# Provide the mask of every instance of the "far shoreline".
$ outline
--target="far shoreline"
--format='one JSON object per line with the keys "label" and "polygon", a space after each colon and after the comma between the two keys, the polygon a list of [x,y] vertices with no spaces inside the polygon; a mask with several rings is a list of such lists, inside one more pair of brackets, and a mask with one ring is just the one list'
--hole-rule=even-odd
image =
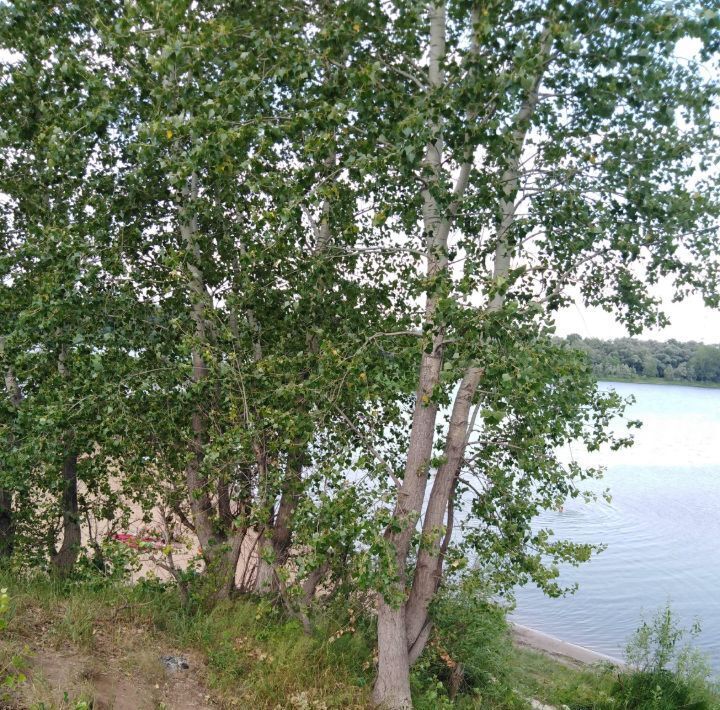
{"label": "far shoreline", "polygon": [[669,380],[661,378],[640,377],[642,376],[623,378],[624,377],[598,377],[597,382],[636,384],[644,384],[668,386],[691,387],[705,389],[720,389],[720,383],[683,380]]}

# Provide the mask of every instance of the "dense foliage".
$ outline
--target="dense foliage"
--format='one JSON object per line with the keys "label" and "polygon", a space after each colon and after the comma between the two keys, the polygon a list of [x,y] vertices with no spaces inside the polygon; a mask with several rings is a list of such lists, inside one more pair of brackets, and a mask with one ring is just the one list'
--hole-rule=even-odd
{"label": "dense foliage", "polygon": [[720,346],[708,345],[692,341],[683,343],[673,339],[666,341],[641,340],[630,338],[603,340],[596,338],[582,338],[577,335],[570,335],[563,340],[566,345],[586,353],[595,374],[599,379],[630,378],[639,377],[654,378],[670,381],[683,381],[705,383],[720,383]]}
{"label": "dense foliage", "polygon": [[[585,304],[613,310],[632,334],[666,320],[650,286],[668,278],[678,299],[697,291],[710,307],[720,302],[717,187],[720,8],[694,1],[472,0],[334,0],[327,2],[144,0],[19,1],[0,4],[0,355],[5,389],[0,404],[0,553],[14,566],[70,577],[89,568],[80,548],[90,546],[93,565],[106,569],[107,541],[128,526],[131,516],[153,519],[160,544],[153,560],[177,581],[184,602],[217,601],[240,590],[272,595],[310,631],[309,608],[319,584],[330,596],[354,587],[378,593],[378,703],[399,709],[410,705],[409,671],[432,635],[430,607],[446,570],[481,572],[501,591],[527,579],[554,593],[557,561],[582,562],[594,551],[531,528],[537,511],[583,493],[583,480],[602,473],[562,461],[557,450],[572,440],[592,449],[629,445],[628,433],[608,425],[624,408],[616,394],[600,392],[584,357],[554,340],[554,314],[577,293]],[[714,378],[709,354],[698,347],[692,373]],[[179,565],[172,544],[188,538],[195,556]]]}

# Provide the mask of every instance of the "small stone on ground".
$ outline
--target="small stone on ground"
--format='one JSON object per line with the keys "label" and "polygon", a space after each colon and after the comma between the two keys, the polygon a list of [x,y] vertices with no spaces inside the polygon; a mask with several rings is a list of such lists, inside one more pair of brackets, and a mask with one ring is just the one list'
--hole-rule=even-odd
{"label": "small stone on ground", "polygon": [[534,710],[558,710],[554,706],[546,705],[535,699],[530,699],[531,708]]}
{"label": "small stone on ground", "polygon": [[165,655],[167,656],[161,656],[161,660],[166,669],[173,672],[189,669],[189,664],[185,658],[180,656]]}

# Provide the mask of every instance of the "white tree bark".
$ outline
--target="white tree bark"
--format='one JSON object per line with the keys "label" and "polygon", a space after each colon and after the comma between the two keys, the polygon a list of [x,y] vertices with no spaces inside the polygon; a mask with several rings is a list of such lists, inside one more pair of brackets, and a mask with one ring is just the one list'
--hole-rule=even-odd
{"label": "white tree bark", "polygon": [[[430,624],[428,616],[428,608],[442,577],[441,541],[445,532],[442,528],[446,513],[452,504],[451,500],[469,437],[468,424],[471,405],[482,376],[482,370],[472,365],[465,373],[455,399],[444,447],[444,462],[437,472],[424,517],[423,530],[423,544],[419,552],[415,574],[406,609],[407,635],[411,664],[419,657],[429,636]],[[501,177],[504,194],[500,204],[500,212],[497,230],[493,274],[496,281],[508,275],[511,267],[511,249],[508,242],[508,234],[515,217],[517,199],[520,187],[520,162],[531,120],[537,106],[541,81],[550,55],[553,39],[546,29],[541,38],[541,67],[514,121],[506,167]],[[503,307],[505,299],[502,294],[496,294],[488,306],[488,311],[497,311]]]}
{"label": "white tree bark", "polygon": [[[413,534],[422,508],[433,445],[438,406],[432,398],[440,377],[444,343],[443,329],[438,327],[433,337],[431,350],[422,354],[419,376],[403,482],[398,492],[393,520],[401,529],[397,532],[388,531],[385,536],[394,549],[398,592],[404,593],[407,559]],[[394,710],[401,710],[412,706],[409,679],[409,662],[404,603],[395,606],[381,597],[378,603],[378,674],[373,692],[373,701],[379,706]],[[427,187],[423,192],[423,219],[426,238],[426,273],[429,279],[447,269],[446,245],[450,227],[448,220],[443,218],[431,189]],[[430,2],[429,82],[431,90],[440,88],[443,82],[442,62],[445,54],[446,15],[444,3]],[[434,139],[427,147],[425,157],[428,184],[438,183],[442,169],[442,130],[439,124],[434,127]],[[431,292],[426,300],[425,323],[433,328],[439,297]]]}

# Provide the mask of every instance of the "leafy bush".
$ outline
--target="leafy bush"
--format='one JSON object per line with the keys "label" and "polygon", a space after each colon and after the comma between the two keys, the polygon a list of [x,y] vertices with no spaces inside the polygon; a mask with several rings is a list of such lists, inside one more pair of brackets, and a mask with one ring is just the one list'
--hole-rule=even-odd
{"label": "leafy bush", "polygon": [[607,707],[644,710],[710,710],[718,707],[717,697],[709,681],[710,669],[705,657],[691,645],[701,630],[696,622],[689,631],[680,627],[669,606],[658,612],[651,622],[644,621],[634,634],[627,648],[626,656],[631,669],[621,673],[618,677],[612,692],[613,701]]}
{"label": "leafy bush", "polygon": [[434,630],[432,639],[413,671],[416,707],[441,708],[446,701],[451,708],[453,699],[461,705],[466,701],[474,706],[511,708],[527,706],[514,689],[510,676],[512,645],[504,608],[488,600],[487,592],[472,581],[467,581],[461,585],[446,588],[438,595],[431,608]]}
{"label": "leafy bush", "polygon": [[704,679],[709,676],[710,670],[706,660],[691,644],[700,633],[700,626],[697,620],[689,630],[680,627],[670,607],[666,606],[658,612],[651,622],[644,621],[632,637],[626,650],[627,663],[641,671],[652,672],[668,669],[683,677]]}
{"label": "leafy bush", "polygon": [[625,673],[619,676],[612,696],[615,702],[608,706],[625,709],[652,710],[677,710],[681,708],[687,710],[709,710],[718,706],[711,705],[709,699],[698,694],[697,688],[671,671],[660,669],[652,672],[644,671]]}
{"label": "leafy bush", "polygon": [[133,573],[140,568],[137,552],[121,542],[113,540],[107,540],[93,546],[92,550],[84,547],[68,581],[72,584],[92,588],[98,588],[110,584],[129,581]]}

